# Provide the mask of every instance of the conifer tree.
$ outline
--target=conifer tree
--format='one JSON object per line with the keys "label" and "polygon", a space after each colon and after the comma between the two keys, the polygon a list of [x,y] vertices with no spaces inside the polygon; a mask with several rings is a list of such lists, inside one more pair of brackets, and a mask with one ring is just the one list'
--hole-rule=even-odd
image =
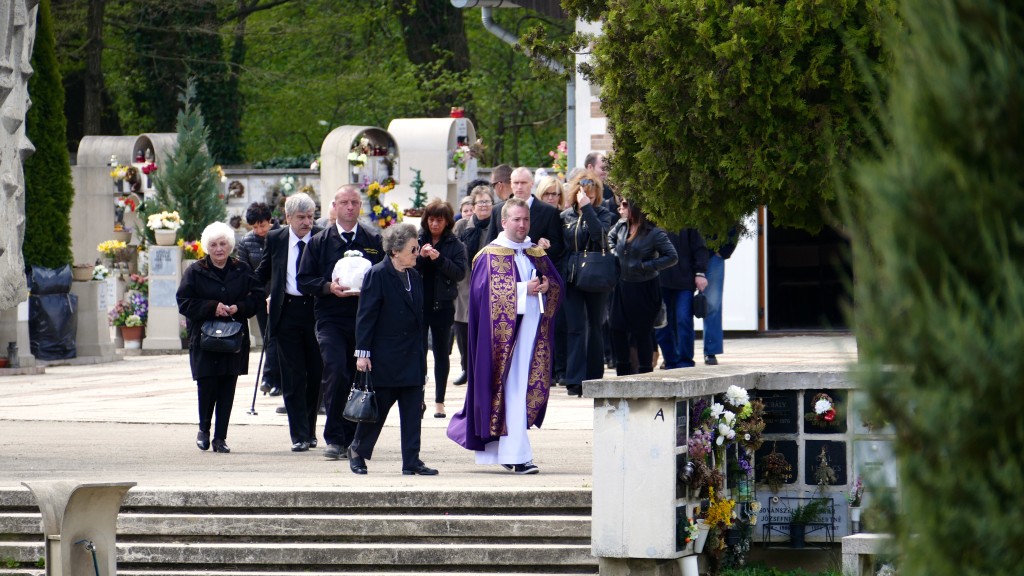
{"label": "conifer tree", "polygon": [[190,81],[180,99],[184,105],[177,115],[177,141],[173,150],[157,171],[154,186],[156,190],[154,207],[147,207],[146,213],[150,214],[165,209],[177,211],[184,222],[178,237],[187,240],[199,239],[204,228],[212,222],[226,220],[226,209],[218,191],[214,164],[206,146],[208,134],[199,106],[194,103],[195,95],[195,85]]}
{"label": "conifer tree", "polygon": [[26,193],[25,201],[26,221],[23,254],[26,264],[57,268],[72,261],[71,244],[70,215],[74,196],[68,151],[65,144],[66,122],[64,111],[65,95],[56,55],[50,0],[43,0],[39,5],[37,18],[36,39],[31,62],[34,72],[29,81],[29,93],[32,99],[32,106],[27,113],[26,132],[37,151],[24,162]]}
{"label": "conifer tree", "polygon": [[[881,508],[899,511],[892,524],[902,561],[900,575],[1019,575],[1018,553],[1024,544],[1024,424],[1020,416],[1021,386],[1024,377],[1024,164],[1021,160],[1024,124],[1024,6],[991,0],[902,1],[903,27],[888,39],[895,56],[895,72],[889,88],[884,137],[875,160],[863,162],[853,173],[862,197],[855,214],[855,320],[865,384],[872,398],[872,410],[895,427],[900,484],[900,506]],[[869,484],[867,496],[878,496]]]}

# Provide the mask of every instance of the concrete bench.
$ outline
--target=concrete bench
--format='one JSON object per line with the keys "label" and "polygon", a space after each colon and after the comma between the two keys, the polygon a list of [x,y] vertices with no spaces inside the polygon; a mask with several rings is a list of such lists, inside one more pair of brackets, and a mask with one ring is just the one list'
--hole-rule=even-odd
{"label": "concrete bench", "polygon": [[872,534],[864,533],[842,537],[842,563],[844,576],[868,576],[874,574],[874,569],[872,557],[891,552],[893,543],[891,534]]}

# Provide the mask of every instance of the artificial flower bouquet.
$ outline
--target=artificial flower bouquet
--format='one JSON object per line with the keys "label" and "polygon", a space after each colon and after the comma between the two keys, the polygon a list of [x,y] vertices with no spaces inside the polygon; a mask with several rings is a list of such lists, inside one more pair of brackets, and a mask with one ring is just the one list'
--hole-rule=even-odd
{"label": "artificial flower bouquet", "polygon": [[149,215],[147,221],[147,227],[153,230],[170,230],[175,231],[179,229],[184,223],[181,219],[177,211],[170,212],[164,211],[159,213]]}
{"label": "artificial flower bouquet", "polygon": [[823,392],[819,392],[812,398],[812,411],[805,414],[805,419],[809,422],[820,426],[831,427],[838,427],[843,420],[839,412],[836,404],[832,397]]}
{"label": "artificial flower bouquet", "polygon": [[97,247],[97,251],[101,253],[103,256],[112,260],[117,258],[121,251],[125,249],[127,245],[124,241],[116,240],[107,240],[100,243]]}

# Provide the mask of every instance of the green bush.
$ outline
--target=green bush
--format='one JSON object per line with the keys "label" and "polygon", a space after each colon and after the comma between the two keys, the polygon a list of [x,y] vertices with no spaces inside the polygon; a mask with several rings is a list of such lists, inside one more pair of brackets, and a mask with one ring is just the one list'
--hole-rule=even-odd
{"label": "green bush", "polygon": [[29,93],[33,103],[26,116],[26,132],[37,151],[24,162],[26,219],[23,254],[26,265],[39,265],[55,269],[72,261],[70,217],[74,194],[68,153],[65,140],[66,122],[64,111],[65,96],[56,56],[50,5],[50,0],[44,0],[39,3],[35,44],[31,61],[34,73],[29,82]]}
{"label": "green bush", "polygon": [[1024,164],[1021,160],[1024,124],[1024,5],[984,0],[903,1],[901,14],[905,27],[888,39],[895,52],[895,69],[888,95],[885,131],[875,159],[859,164],[853,174],[862,201],[854,204],[855,315],[864,384],[876,410],[895,426],[901,502],[892,525],[902,562],[901,575],[1019,575],[1019,562],[1012,560],[1024,547],[1024,421],[1020,416],[1020,390],[1024,372]]}

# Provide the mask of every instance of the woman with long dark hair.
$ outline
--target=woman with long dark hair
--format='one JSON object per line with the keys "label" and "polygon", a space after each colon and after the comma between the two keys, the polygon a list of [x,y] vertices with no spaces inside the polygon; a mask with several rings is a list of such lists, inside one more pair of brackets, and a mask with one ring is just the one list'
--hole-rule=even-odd
{"label": "woman with long dark hair", "polygon": [[[656,317],[661,307],[662,298],[658,276],[660,271],[673,265],[678,261],[678,255],[665,231],[649,222],[635,201],[623,198],[620,211],[626,215],[611,229],[608,240],[609,246],[619,259],[622,274],[613,294],[609,321],[613,348],[615,354],[617,375],[652,372],[653,368],[653,352],[654,348],[653,331]],[[636,348],[637,365],[635,371],[631,363],[630,346],[631,339]]]}

